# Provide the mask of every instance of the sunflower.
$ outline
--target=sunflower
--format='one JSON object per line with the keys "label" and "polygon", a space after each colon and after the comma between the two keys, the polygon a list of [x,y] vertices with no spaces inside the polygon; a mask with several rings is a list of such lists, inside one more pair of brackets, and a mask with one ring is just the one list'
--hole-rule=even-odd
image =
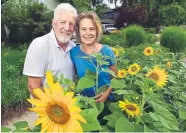
{"label": "sunflower", "polygon": [[135,63],[135,64],[130,65],[128,69],[128,73],[132,75],[136,75],[136,73],[140,71],[141,68],[139,64]]}
{"label": "sunflower", "polygon": [[35,112],[40,116],[38,120],[36,121],[35,126],[41,124],[41,132],[83,132],[83,130],[80,124],[80,122],[86,123],[86,120],[80,115],[81,109],[75,105],[77,99],[73,98],[74,94],[74,92],[68,92],[65,94],[59,82],[54,83],[56,84],[51,84],[51,86],[48,90],[48,88],[44,88],[44,91],[39,88],[34,89],[33,92],[38,99],[27,99],[27,101],[36,106],[33,106],[35,107],[28,109]]}
{"label": "sunflower", "polygon": [[119,106],[123,112],[123,110],[125,110],[129,116],[134,117],[135,116],[139,116],[140,114],[140,109],[138,105],[134,103],[130,102],[127,100],[123,101],[119,101]]}
{"label": "sunflower", "polygon": [[161,69],[157,66],[155,66],[153,70],[151,69],[146,75],[147,77],[152,79],[156,82],[157,86],[163,87],[164,86],[165,86],[168,79],[168,75],[166,71],[163,69]]}
{"label": "sunflower", "polygon": [[166,66],[170,68],[171,66],[172,68],[172,62],[168,61],[166,64]]}
{"label": "sunflower", "polygon": [[123,69],[120,70],[119,69],[117,74],[118,78],[123,78],[127,75],[127,71]]}
{"label": "sunflower", "polygon": [[154,50],[153,49],[152,47],[148,47],[144,49],[144,55],[148,56],[153,55]]}
{"label": "sunflower", "polygon": [[113,49],[114,54],[116,57],[119,56],[119,52],[116,48],[112,47],[112,51]]}

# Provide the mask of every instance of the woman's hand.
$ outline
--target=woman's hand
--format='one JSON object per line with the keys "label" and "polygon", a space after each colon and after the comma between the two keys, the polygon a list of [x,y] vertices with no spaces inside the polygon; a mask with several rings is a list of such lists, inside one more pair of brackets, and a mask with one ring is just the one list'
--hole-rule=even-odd
{"label": "woman's hand", "polygon": [[104,92],[96,95],[95,98],[96,102],[98,103],[105,102],[108,98],[110,94],[112,91],[112,89],[110,88],[108,88],[107,91]]}

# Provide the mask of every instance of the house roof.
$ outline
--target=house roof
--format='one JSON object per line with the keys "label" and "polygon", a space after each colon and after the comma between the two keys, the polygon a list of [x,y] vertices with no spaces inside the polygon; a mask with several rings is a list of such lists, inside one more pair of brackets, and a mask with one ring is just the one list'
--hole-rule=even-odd
{"label": "house roof", "polygon": [[101,23],[104,24],[102,23],[107,24],[114,24],[114,19],[101,19]]}

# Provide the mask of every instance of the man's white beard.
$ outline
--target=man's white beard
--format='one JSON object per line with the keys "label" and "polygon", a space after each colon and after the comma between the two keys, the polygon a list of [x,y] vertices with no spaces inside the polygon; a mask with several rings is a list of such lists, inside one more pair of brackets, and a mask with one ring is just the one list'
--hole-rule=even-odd
{"label": "man's white beard", "polygon": [[69,42],[69,41],[72,37],[72,35],[59,35],[61,36],[57,36],[58,41],[62,42],[60,43],[65,43]]}

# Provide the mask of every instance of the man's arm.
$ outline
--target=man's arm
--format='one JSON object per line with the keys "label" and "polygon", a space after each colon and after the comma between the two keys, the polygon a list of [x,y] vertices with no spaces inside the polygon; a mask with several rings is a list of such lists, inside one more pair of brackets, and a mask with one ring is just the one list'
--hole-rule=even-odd
{"label": "man's arm", "polygon": [[37,88],[41,88],[42,81],[42,77],[34,77],[28,76],[28,89],[30,93],[33,97],[34,98],[38,98],[34,95],[33,90],[33,89]]}

